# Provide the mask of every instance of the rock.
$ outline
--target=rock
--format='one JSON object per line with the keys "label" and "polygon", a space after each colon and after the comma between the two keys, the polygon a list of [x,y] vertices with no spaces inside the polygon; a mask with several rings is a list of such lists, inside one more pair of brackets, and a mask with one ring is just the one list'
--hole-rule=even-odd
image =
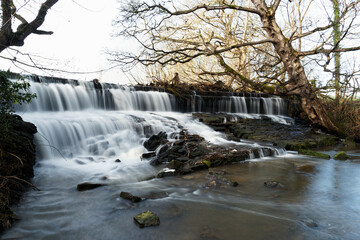
{"label": "rock", "polygon": [[314,165],[308,164],[299,164],[295,163],[294,166],[294,168],[295,172],[306,173],[313,173],[315,169]]}
{"label": "rock", "polygon": [[345,151],[341,151],[334,155],[334,159],[337,160],[345,160],[349,159],[349,157]]}
{"label": "rock", "polygon": [[142,158],[147,159],[148,158],[152,158],[156,156],[156,152],[154,150],[153,152],[149,152],[145,153],[142,154]]}
{"label": "rock", "polygon": [[300,149],[298,151],[299,155],[300,154],[314,157],[324,159],[329,159],[331,158],[330,155],[326,154],[313,151],[310,150]]}
{"label": "rock", "polygon": [[149,139],[144,142],[144,147],[149,151],[154,151],[162,144],[166,143],[167,141],[167,136],[166,132],[160,132],[160,133],[156,135],[152,135]]}
{"label": "rock", "polygon": [[317,226],[319,225],[312,220],[310,219],[304,219],[300,221],[302,222],[307,226],[311,228],[319,227]]}
{"label": "rock", "polygon": [[160,199],[168,197],[170,195],[167,192],[163,191],[159,192],[150,192],[144,195],[143,194],[143,198],[148,199]]}
{"label": "rock", "polygon": [[284,185],[276,181],[266,181],[265,183],[264,181],[264,186],[269,188],[273,188],[284,189],[285,187]]}
{"label": "rock", "polygon": [[149,211],[144,212],[139,214],[134,217],[134,223],[141,228],[160,225],[160,220],[158,216],[154,213],[148,210]]}
{"label": "rock", "polygon": [[203,226],[202,232],[200,234],[200,239],[211,240],[219,240],[222,238],[218,236],[217,233],[218,232],[217,229],[214,229],[208,226]]}
{"label": "rock", "polygon": [[120,195],[121,198],[128,200],[134,203],[139,202],[142,200],[140,197],[132,195],[131,193],[127,192],[121,192]]}
{"label": "rock", "polygon": [[85,182],[77,185],[77,190],[80,191],[85,191],[90,190],[103,186],[107,185],[105,184],[93,183]]}
{"label": "rock", "polygon": [[176,160],[173,160],[167,164],[166,167],[167,168],[171,169],[175,169],[176,173],[177,172],[181,171],[184,167],[184,163]]}
{"label": "rock", "polygon": [[174,169],[165,168],[159,172],[156,177],[159,178],[161,178],[169,176],[175,176],[176,174],[176,170]]}
{"label": "rock", "polygon": [[120,159],[116,159],[115,162],[120,163],[122,161]]}

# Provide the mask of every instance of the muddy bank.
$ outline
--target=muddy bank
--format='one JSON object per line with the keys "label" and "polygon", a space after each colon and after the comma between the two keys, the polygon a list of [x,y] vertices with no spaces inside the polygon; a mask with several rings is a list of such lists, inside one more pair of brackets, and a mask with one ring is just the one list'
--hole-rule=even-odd
{"label": "muddy bank", "polygon": [[2,232],[10,227],[16,219],[16,217],[10,208],[10,206],[19,202],[25,190],[32,186],[30,183],[31,178],[34,176],[33,167],[35,163],[35,154],[34,135],[37,131],[36,127],[32,123],[24,122],[19,115],[13,115],[9,116],[2,116],[1,126],[7,126],[2,129],[2,135],[0,141],[0,223],[0,232]]}

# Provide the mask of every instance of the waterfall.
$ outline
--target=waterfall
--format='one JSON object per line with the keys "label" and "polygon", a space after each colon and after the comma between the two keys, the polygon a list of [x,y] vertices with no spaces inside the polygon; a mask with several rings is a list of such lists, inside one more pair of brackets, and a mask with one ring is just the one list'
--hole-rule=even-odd
{"label": "waterfall", "polygon": [[180,99],[166,92],[155,91],[137,90],[133,87],[123,86],[113,84],[99,83],[101,87],[95,87],[94,82],[70,81],[66,81],[66,84],[41,79],[37,82],[31,81],[30,93],[36,93],[37,97],[30,104],[16,107],[17,112],[40,112],[49,111],[54,112],[71,111],[96,110],[106,110],[127,111],[131,110],[146,111],[207,112],[214,113],[219,112],[239,114],[266,115],[286,116],[286,104],[284,100],[278,97],[273,96],[265,97],[252,94],[247,96],[202,96],[194,94],[185,99]]}

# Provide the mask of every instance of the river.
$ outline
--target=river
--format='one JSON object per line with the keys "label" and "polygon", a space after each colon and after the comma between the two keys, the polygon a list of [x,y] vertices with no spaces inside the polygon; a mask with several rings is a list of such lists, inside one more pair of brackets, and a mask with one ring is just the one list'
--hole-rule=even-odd
{"label": "river", "polygon": [[[212,188],[207,184],[212,178],[207,169],[188,175],[163,178],[152,178],[162,167],[154,167],[139,157],[146,151],[142,144],[148,137],[161,131],[167,132],[170,140],[183,128],[194,134],[198,134],[214,144],[225,144],[229,142],[224,135],[211,129],[187,113],[193,110],[200,111],[204,103],[198,102],[180,105],[173,96],[163,92],[139,91],[126,87],[108,87],[104,84],[102,90],[94,89],[90,83],[68,84],[32,82],[31,91],[37,93],[38,97],[32,104],[17,110],[25,120],[32,122],[38,127],[37,141],[37,161],[33,182],[41,191],[32,190],[26,193],[23,200],[14,210],[20,219],[1,239],[132,239],[295,239],[360,239],[360,150],[348,150],[351,160],[345,161],[325,160],[302,156],[294,152],[277,151],[279,156],[253,159],[214,169],[224,173],[226,177],[240,183],[235,187],[220,183]],[[212,111],[227,111],[235,113],[239,116],[257,118],[266,115],[276,120],[289,124],[289,118],[285,116],[284,104],[280,98],[248,97],[229,97],[218,100],[211,107]],[[160,226],[140,229],[133,223],[133,216],[147,210],[155,212],[160,218]],[[135,195],[144,196],[154,193],[157,198],[132,203],[119,197],[121,191],[130,192]],[[90,191],[80,192],[76,190],[76,185],[83,182],[103,183],[108,185]],[[284,188],[268,188],[264,186],[264,181],[275,180],[281,182]],[[314,165],[313,170],[307,173],[295,171],[298,164]],[[322,151],[334,156],[336,149]],[[258,143],[246,142],[253,147]]]}

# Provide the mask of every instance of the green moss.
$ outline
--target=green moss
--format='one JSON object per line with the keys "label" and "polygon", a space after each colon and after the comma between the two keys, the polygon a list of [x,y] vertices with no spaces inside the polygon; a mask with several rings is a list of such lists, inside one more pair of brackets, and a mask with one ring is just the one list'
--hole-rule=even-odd
{"label": "green moss", "polygon": [[349,157],[345,151],[341,151],[334,155],[334,159],[337,160],[347,160]]}
{"label": "green moss", "polygon": [[203,160],[202,163],[205,164],[209,169],[211,166],[211,162],[206,160]]}
{"label": "green moss", "polygon": [[313,151],[304,149],[299,149],[298,152],[299,154],[308,155],[306,156],[311,156],[324,159],[329,159],[331,158],[330,155],[326,154]]}

